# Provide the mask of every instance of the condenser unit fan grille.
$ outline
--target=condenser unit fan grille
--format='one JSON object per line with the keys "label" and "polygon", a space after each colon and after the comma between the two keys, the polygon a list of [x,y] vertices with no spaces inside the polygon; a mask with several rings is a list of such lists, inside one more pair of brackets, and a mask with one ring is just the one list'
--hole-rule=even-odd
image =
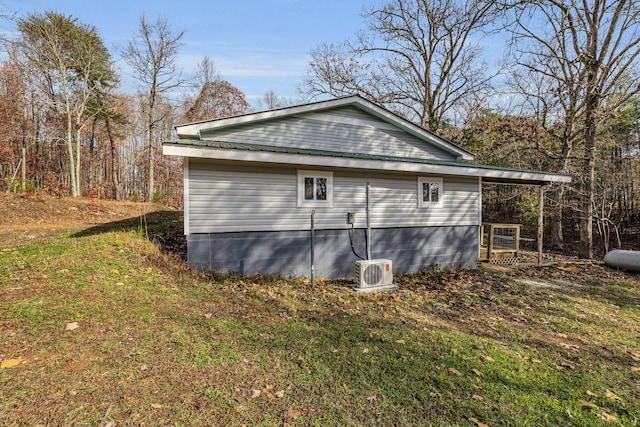
{"label": "condenser unit fan grille", "polygon": [[366,283],[370,286],[374,286],[382,283],[384,276],[384,265],[376,264],[371,264],[364,267],[364,271],[362,273],[362,277]]}

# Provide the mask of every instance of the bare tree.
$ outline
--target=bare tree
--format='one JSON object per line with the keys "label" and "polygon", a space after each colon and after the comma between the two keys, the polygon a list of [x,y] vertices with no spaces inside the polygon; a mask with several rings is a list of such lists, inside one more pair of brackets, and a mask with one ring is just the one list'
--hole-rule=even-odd
{"label": "bare tree", "polygon": [[194,74],[191,80],[191,86],[198,92],[209,83],[221,79],[221,77],[217,70],[215,63],[209,56],[205,55],[202,60],[198,63]]}
{"label": "bare tree", "polygon": [[249,111],[250,107],[243,92],[221,77],[217,71],[214,62],[206,55],[198,65],[195,73],[191,80],[191,84],[197,95],[193,96],[188,96],[184,102],[185,116],[186,120],[191,121],[207,120],[216,118],[232,116],[245,113]]}
{"label": "bare tree", "polygon": [[[640,8],[634,0],[542,0],[534,2],[518,0],[504,3],[512,12],[514,41],[520,54],[519,64],[531,73],[541,76],[551,82],[556,103],[560,105],[565,135],[562,146],[560,172],[566,172],[577,141],[583,144],[581,173],[575,176],[579,179],[582,201],[579,207],[581,214],[580,234],[582,245],[581,256],[590,259],[593,255],[593,226],[595,195],[596,138],[599,128],[606,119],[640,89],[635,80],[625,78],[634,68],[636,59],[640,53]],[[602,103],[615,92],[618,102]]]}
{"label": "bare tree", "polygon": [[146,118],[146,138],[148,162],[148,191],[147,195],[150,201],[155,193],[154,173],[157,151],[156,131],[160,123],[170,114],[167,110],[158,108],[159,98],[182,84],[181,73],[177,65],[177,59],[184,31],[174,32],[171,28],[166,18],[158,17],[154,23],[149,23],[143,14],[140,19],[140,26],[127,46],[123,53],[123,57],[132,69],[143,95],[143,102],[142,111]]}
{"label": "bare tree", "polygon": [[250,106],[246,100],[245,95],[236,87],[225,80],[220,79],[208,82],[203,86],[193,103],[186,113],[187,120],[192,121],[206,120],[210,119],[233,116],[245,113],[250,110]]}
{"label": "bare tree", "polygon": [[492,1],[474,0],[390,0],[381,7],[373,6],[362,15],[368,23],[368,30],[357,35],[355,41],[337,45],[322,45],[311,51],[310,69],[300,89],[308,97],[326,94],[333,96],[341,96],[359,93],[400,113],[424,127],[435,131],[464,99],[483,96],[490,87],[491,75],[488,65],[479,61],[482,52],[478,41],[492,25],[497,11]]}
{"label": "bare tree", "polygon": [[283,97],[277,95],[275,91],[271,89],[265,92],[262,98],[256,102],[256,110],[269,110],[281,108],[286,107],[292,105],[290,101]]}

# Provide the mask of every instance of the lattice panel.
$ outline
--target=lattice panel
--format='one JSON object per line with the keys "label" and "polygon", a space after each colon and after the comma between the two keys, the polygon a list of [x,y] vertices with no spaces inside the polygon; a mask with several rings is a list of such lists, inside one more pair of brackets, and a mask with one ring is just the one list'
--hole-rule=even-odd
{"label": "lattice panel", "polygon": [[517,265],[518,261],[518,257],[506,257],[502,258],[494,258],[489,260],[490,265],[491,264],[502,265]]}

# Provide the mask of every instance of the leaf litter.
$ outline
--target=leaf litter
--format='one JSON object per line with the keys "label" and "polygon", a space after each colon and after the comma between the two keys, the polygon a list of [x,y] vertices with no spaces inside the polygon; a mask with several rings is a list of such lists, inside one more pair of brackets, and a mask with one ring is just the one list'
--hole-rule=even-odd
{"label": "leaf litter", "polygon": [[[616,287],[618,281],[639,282],[634,277],[593,264],[584,266],[570,265],[562,268],[546,267],[539,269],[522,266],[499,273],[483,268],[475,270],[430,270],[410,275],[397,275],[395,282],[400,284],[400,290],[392,293],[364,295],[351,293],[340,281],[319,281],[315,289],[311,289],[307,282],[262,276],[217,275],[204,279],[215,302],[194,301],[180,316],[193,316],[199,318],[193,323],[205,329],[216,345],[229,341],[236,352],[243,348],[248,360],[258,360],[250,375],[265,369],[265,361],[273,358],[275,367],[284,362],[277,354],[249,354],[232,332],[215,331],[219,319],[233,319],[244,327],[259,325],[262,329],[256,335],[265,341],[267,349],[278,340],[277,332],[271,330],[287,321],[299,327],[317,327],[316,319],[364,319],[374,331],[406,327],[409,332],[403,335],[403,345],[396,340],[399,334],[375,334],[353,341],[355,351],[370,352],[366,359],[378,364],[381,356],[379,346],[396,343],[394,350],[409,354],[420,342],[420,337],[438,331],[449,331],[489,340],[504,352],[479,347],[473,356],[467,354],[468,348],[457,343],[443,347],[443,353],[473,362],[470,366],[455,363],[455,372],[474,372],[456,381],[484,384],[497,372],[504,373],[505,353],[529,362],[517,369],[544,369],[565,364],[568,371],[580,369],[579,376],[597,368],[597,358],[624,366],[628,376],[635,375],[626,367],[635,362],[640,349],[616,334],[598,335],[596,329],[580,328],[579,324],[613,325],[618,305],[638,306],[640,299],[637,292]],[[159,360],[153,362],[153,372],[171,384],[166,390],[185,402],[199,377],[209,375],[207,381],[217,380],[217,388],[238,379],[233,363],[223,364],[212,378],[210,369],[199,370],[176,363],[173,359],[188,342],[176,337],[175,342],[159,342]],[[313,408],[297,400],[294,410],[286,392],[281,399],[276,396],[283,390],[249,385],[254,378],[240,377],[245,398],[254,397],[260,411],[276,410],[277,402],[288,402],[277,407],[287,420],[312,420]],[[601,418],[625,416],[618,407],[629,391],[607,384],[614,398],[605,395],[589,396],[597,408],[586,406]],[[146,327],[143,323],[140,330],[121,337],[110,354],[130,357],[137,376],[143,369],[135,347]],[[95,332],[95,336],[108,337],[124,325],[108,318],[104,325],[83,325],[77,333]],[[490,391],[477,388],[469,400],[490,410],[494,399]],[[349,357],[349,347],[331,341],[324,351],[333,358]],[[451,424],[469,421],[479,426],[497,420],[476,415],[484,412],[471,412],[476,418],[458,414]],[[154,395],[138,390],[131,398],[140,398],[154,409],[167,408]],[[166,266],[160,257],[149,257],[143,271],[151,275]],[[235,409],[222,415],[229,424],[241,425],[243,418],[233,418],[242,406],[227,400]],[[315,361],[308,357],[297,367],[301,370],[313,369]],[[372,409],[387,403],[382,393],[364,395],[377,397]],[[338,398],[352,395],[355,385],[341,382],[345,390]],[[519,282],[518,277],[554,286],[538,287]],[[167,311],[169,320],[176,315],[165,306],[158,304],[158,309]],[[190,379],[182,385],[180,375],[187,375]],[[357,418],[360,424],[366,424],[366,418]],[[241,332],[239,338],[245,337],[252,332]],[[624,325],[616,324],[616,330],[624,330]],[[633,399],[625,399],[631,409]],[[313,397],[314,390],[304,390]],[[261,373],[270,379],[273,374]]]}

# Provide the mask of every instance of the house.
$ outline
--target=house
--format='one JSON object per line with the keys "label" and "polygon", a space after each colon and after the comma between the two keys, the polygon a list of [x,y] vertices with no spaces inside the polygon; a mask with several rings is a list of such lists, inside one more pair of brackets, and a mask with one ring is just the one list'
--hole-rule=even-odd
{"label": "house", "polygon": [[317,277],[352,277],[357,256],[365,257],[368,248],[371,259],[384,258],[393,260],[393,272],[409,272],[435,265],[443,267],[474,266],[478,263],[483,181],[545,185],[552,182],[569,182],[569,176],[473,164],[471,153],[359,96],[353,96],[274,110],[177,126],[177,140],[163,142],[164,155],[182,156],[184,160],[184,224],[188,245],[188,262],[196,268],[226,270],[239,272],[309,276],[310,270],[311,217],[313,212],[315,271]]}

